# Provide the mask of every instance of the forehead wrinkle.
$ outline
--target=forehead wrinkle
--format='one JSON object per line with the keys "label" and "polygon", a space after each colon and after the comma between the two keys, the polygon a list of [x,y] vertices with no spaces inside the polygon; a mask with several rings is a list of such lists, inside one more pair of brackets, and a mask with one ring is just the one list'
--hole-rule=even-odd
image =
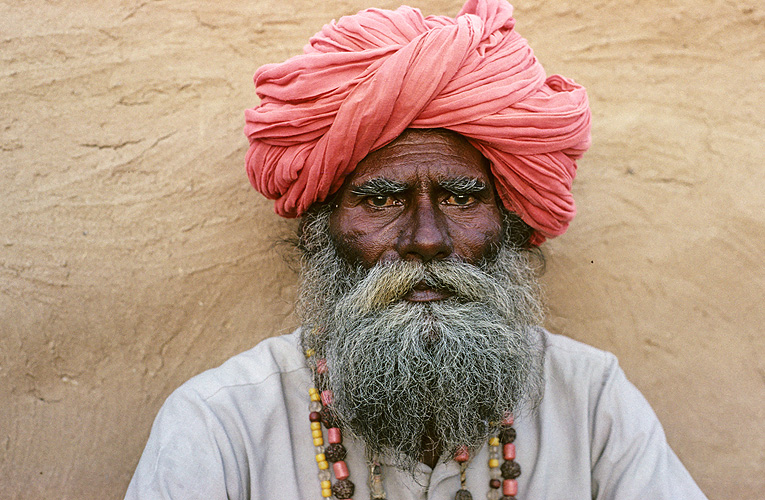
{"label": "forehead wrinkle", "polygon": [[401,160],[412,161],[420,165],[425,165],[433,163],[438,163],[445,160],[456,160],[457,163],[466,163],[466,158],[449,143],[445,142],[441,144],[446,147],[442,149],[433,148],[434,144],[412,143],[398,143],[387,146],[385,150],[378,150],[370,154],[369,159],[375,164],[382,166]]}

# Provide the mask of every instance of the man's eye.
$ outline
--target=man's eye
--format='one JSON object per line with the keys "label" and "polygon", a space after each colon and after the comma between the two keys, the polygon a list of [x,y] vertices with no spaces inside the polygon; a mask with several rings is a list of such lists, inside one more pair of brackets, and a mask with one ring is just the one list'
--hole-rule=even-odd
{"label": "man's eye", "polygon": [[396,200],[392,196],[386,195],[374,195],[367,198],[367,202],[371,205],[375,207],[388,207],[396,205]]}
{"label": "man's eye", "polygon": [[466,194],[453,194],[446,199],[444,203],[451,205],[463,206],[468,205],[473,203],[477,200],[474,195]]}

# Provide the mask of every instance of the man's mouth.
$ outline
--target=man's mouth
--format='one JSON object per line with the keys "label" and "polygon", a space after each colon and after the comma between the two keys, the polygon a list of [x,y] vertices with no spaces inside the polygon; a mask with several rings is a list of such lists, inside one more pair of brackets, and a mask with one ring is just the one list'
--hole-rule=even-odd
{"label": "man's mouth", "polygon": [[403,298],[408,301],[413,302],[427,302],[443,300],[448,298],[453,294],[449,292],[435,289],[421,281],[414,286],[410,292],[406,294]]}

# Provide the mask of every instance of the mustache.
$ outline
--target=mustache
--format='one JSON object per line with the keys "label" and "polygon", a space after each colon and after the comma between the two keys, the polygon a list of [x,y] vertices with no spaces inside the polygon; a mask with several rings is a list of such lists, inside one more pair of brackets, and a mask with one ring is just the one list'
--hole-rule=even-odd
{"label": "mustache", "polygon": [[449,293],[457,301],[464,303],[488,301],[492,302],[498,294],[496,281],[485,271],[469,263],[457,261],[436,261],[425,263],[417,261],[401,261],[379,264],[370,269],[366,274],[337,304],[338,309],[349,310],[361,315],[365,315],[378,312],[401,300],[419,284],[431,289]]}

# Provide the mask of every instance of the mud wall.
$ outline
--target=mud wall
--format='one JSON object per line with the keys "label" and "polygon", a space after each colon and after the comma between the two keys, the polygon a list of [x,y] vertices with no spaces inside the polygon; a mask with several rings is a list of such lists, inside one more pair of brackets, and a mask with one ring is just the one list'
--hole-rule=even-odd
{"label": "mud wall", "polygon": [[[0,2],[0,459],[0,498],[121,498],[140,454],[155,414],[165,397],[184,380],[269,336],[291,330],[295,278],[272,243],[291,226],[273,215],[271,206],[250,189],[244,174],[243,109],[257,104],[250,77],[257,66],[291,57],[325,21],[374,5],[367,0],[327,1],[52,1]],[[756,499],[765,494],[765,343],[763,339],[765,281],[762,257],[765,246],[764,153],[765,10],[756,0],[604,0],[596,2],[519,0],[516,5],[517,29],[528,38],[549,73],[565,73],[588,87],[594,114],[594,146],[581,164],[575,188],[580,213],[567,234],[546,245],[549,328],[616,353],[627,373],[653,404],[677,453],[711,499]],[[457,13],[461,0],[422,0],[417,4],[426,13]],[[400,2],[380,0],[374,6],[395,8]]]}

